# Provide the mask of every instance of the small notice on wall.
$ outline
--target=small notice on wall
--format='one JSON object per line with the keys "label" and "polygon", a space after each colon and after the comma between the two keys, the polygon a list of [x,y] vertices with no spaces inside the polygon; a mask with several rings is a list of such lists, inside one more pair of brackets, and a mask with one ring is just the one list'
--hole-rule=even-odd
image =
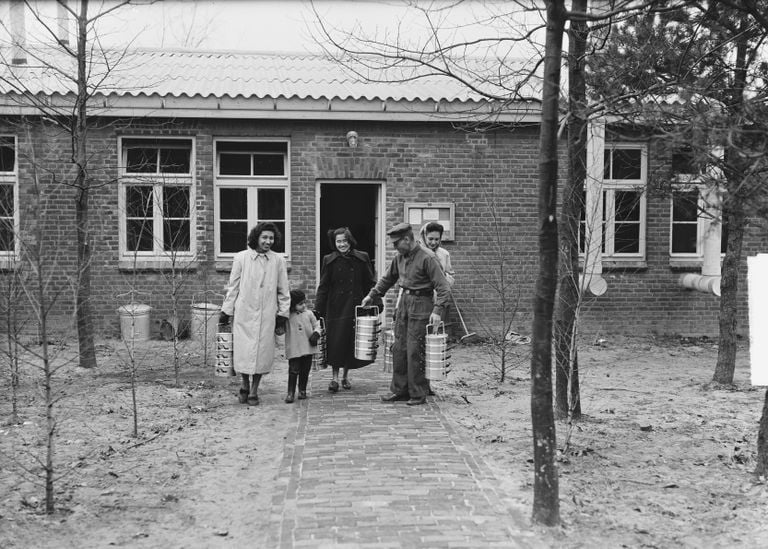
{"label": "small notice on wall", "polygon": [[751,379],[752,385],[763,386],[768,386],[768,254],[760,254],[747,258],[748,271],[747,276],[748,290],[750,357]]}

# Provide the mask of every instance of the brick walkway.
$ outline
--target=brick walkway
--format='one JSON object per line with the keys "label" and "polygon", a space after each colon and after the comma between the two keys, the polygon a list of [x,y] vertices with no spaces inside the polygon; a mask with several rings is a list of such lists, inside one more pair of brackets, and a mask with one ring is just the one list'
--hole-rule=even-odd
{"label": "brick walkway", "polygon": [[434,402],[421,406],[409,407],[404,402],[381,403],[378,396],[387,392],[390,375],[382,372],[379,363],[351,373],[352,391],[339,390],[334,396],[327,391],[330,369],[312,373],[310,400],[297,401],[299,422],[295,437],[287,441],[272,506],[269,547],[292,548],[443,548],[530,547],[538,545],[522,517],[506,506],[499,496],[496,479],[482,460],[474,458]]}

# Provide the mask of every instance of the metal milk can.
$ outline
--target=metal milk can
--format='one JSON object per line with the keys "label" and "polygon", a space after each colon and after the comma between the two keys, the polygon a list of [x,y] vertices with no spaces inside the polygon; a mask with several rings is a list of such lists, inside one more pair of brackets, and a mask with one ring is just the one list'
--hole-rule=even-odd
{"label": "metal milk can", "polygon": [[233,335],[229,326],[223,326],[219,325],[215,337],[216,350],[215,365],[215,376],[235,376],[233,365]]}
{"label": "metal milk can", "polygon": [[317,351],[313,354],[312,363],[312,370],[327,369],[327,346],[325,320],[322,317],[318,319],[319,325],[318,329],[320,336],[317,345]]}
{"label": "metal milk can", "polygon": [[357,306],[355,309],[355,326],[354,355],[356,359],[367,361],[374,361],[376,357],[380,327],[379,308],[376,306],[367,307]]}
{"label": "metal milk can", "polygon": [[384,345],[384,364],[383,371],[386,373],[391,373],[393,370],[393,359],[392,348],[394,344],[394,332],[393,328],[388,330],[384,331],[383,341]]}
{"label": "metal milk can", "polygon": [[440,381],[446,379],[449,365],[447,361],[449,357],[447,346],[447,335],[444,330],[444,324],[442,321],[435,325],[431,323],[427,325],[427,331],[425,337],[425,377],[431,381]]}

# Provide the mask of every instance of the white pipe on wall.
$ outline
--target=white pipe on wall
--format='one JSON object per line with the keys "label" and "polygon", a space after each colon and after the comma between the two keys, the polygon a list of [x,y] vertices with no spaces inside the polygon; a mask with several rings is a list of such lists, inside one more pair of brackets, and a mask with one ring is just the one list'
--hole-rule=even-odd
{"label": "white pipe on wall", "polygon": [[721,220],[721,206],[718,187],[710,184],[706,190],[702,190],[704,205],[702,229],[702,240],[703,258],[701,274],[687,273],[680,276],[679,284],[684,288],[710,293],[719,297],[721,293],[721,263],[720,259],[722,227]]}
{"label": "white pipe on wall", "polygon": [[590,121],[588,128],[587,161],[587,178],[585,182],[586,199],[585,206],[585,257],[583,273],[580,277],[580,288],[587,290],[592,296],[601,296],[607,291],[607,283],[602,276],[602,259],[601,255],[602,237],[602,184],[604,169],[605,130],[605,120]]}
{"label": "white pipe on wall", "polygon": [[12,52],[11,63],[15,65],[27,64],[25,18],[24,3],[20,0],[12,0],[10,4],[10,18],[11,36]]}

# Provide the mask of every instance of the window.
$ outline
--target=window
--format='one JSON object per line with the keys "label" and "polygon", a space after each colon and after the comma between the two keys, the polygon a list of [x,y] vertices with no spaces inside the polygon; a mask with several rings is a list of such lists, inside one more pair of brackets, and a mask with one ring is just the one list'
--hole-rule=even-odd
{"label": "window", "polygon": [[9,259],[15,257],[17,247],[16,234],[18,207],[17,209],[16,160],[16,142],[14,136],[0,136],[0,258]]}
{"label": "window", "polygon": [[[681,185],[673,190],[671,199],[670,230],[670,256],[674,258],[703,258],[703,243],[708,225],[712,214],[707,212],[707,205],[702,193],[704,189],[700,186]],[[727,238],[727,228],[723,225],[721,235],[721,253],[725,253]]]}
{"label": "window", "polygon": [[282,239],[273,247],[274,251],[289,256],[289,202],[288,143],[284,141],[223,141],[216,141],[216,258],[228,258],[246,248],[248,231],[260,222],[273,222],[282,234]]}
{"label": "window", "polygon": [[645,259],[646,190],[647,174],[646,149],[642,146],[630,144],[606,144],[604,155],[604,175],[602,187],[603,197],[602,217],[603,223],[603,234],[602,251],[604,258],[618,260]]}
{"label": "window", "polygon": [[120,206],[121,224],[120,239],[122,256],[127,259],[143,260],[164,258],[169,259],[176,256],[192,256],[194,252],[194,242],[192,238],[194,193],[192,172],[193,160],[193,141],[189,139],[122,138],[121,143],[121,155]]}

